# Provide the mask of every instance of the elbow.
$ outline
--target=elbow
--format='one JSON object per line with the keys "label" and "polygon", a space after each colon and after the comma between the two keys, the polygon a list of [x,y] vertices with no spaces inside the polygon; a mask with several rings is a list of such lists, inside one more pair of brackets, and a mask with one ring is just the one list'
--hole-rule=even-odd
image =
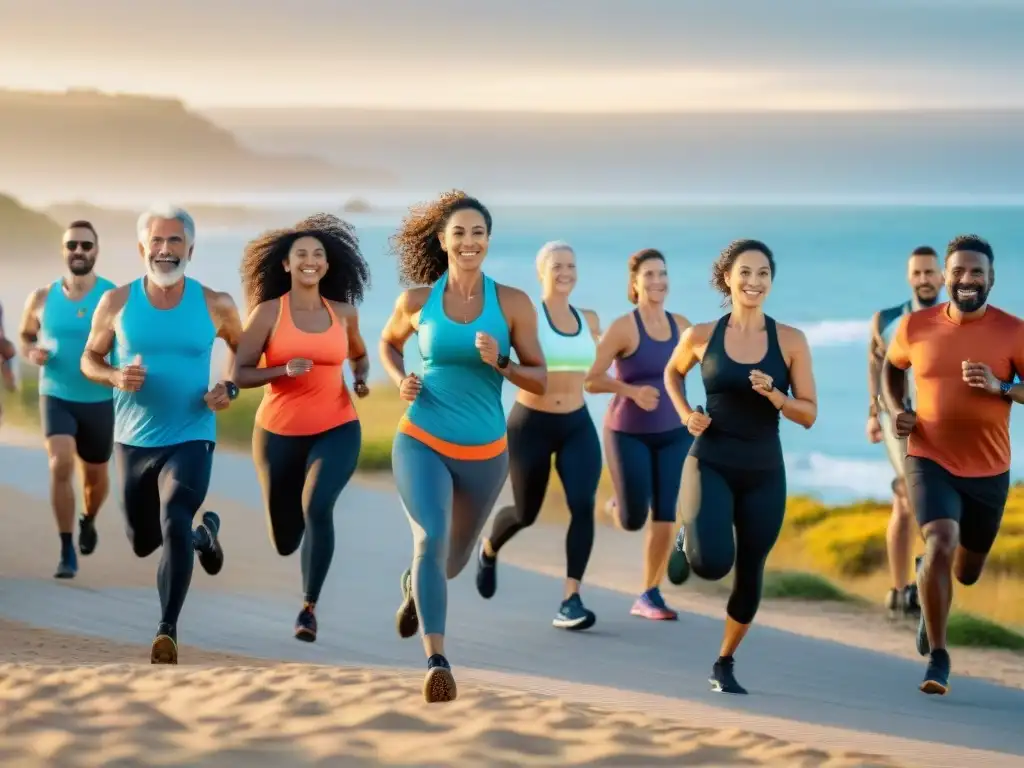
{"label": "elbow", "polygon": [[818,413],[817,404],[813,404],[803,416],[803,417],[800,421],[801,425],[807,430],[811,429],[816,422]]}
{"label": "elbow", "polygon": [[589,394],[595,394],[599,393],[598,382],[599,377],[597,375],[589,374],[584,378],[583,387],[584,391]]}

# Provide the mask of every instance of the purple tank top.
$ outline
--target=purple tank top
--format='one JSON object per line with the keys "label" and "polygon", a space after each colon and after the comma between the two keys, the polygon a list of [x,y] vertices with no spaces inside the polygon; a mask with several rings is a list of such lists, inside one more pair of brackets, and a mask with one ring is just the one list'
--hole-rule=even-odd
{"label": "purple tank top", "polygon": [[614,431],[637,434],[663,432],[679,428],[683,425],[666,391],[663,374],[678,342],[679,334],[676,321],[671,313],[666,313],[671,330],[670,339],[663,341],[654,340],[647,333],[638,309],[632,313],[639,332],[639,344],[633,353],[615,361],[615,375],[618,380],[637,386],[652,386],[659,390],[660,396],[657,408],[649,413],[628,398],[616,395],[606,411],[605,426]]}

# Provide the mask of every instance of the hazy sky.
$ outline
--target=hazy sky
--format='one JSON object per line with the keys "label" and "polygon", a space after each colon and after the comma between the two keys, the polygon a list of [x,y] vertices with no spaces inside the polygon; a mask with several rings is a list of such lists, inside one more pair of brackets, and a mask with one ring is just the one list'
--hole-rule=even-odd
{"label": "hazy sky", "polygon": [[195,107],[303,105],[463,109],[672,110],[692,108],[772,108],[1024,105],[1024,0],[387,0],[89,0],[0,0],[0,86],[25,89],[85,87],[180,96]]}

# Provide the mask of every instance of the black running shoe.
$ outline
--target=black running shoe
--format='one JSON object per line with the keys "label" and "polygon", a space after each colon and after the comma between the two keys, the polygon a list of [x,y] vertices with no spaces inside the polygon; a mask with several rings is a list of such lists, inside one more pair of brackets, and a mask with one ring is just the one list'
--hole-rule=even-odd
{"label": "black running shoe", "polygon": [[427,664],[428,668],[423,686],[423,694],[427,703],[441,703],[453,701],[457,698],[457,688],[449,663],[445,657],[436,653],[429,658]]}
{"label": "black running shoe", "polygon": [[925,675],[919,689],[924,693],[934,695],[945,695],[949,690],[949,677],[951,666],[949,653],[941,648],[931,653]]}
{"label": "black running shoe", "polygon": [[737,681],[734,675],[734,663],[731,659],[727,660],[719,659],[713,666],[712,672],[709,681],[712,686],[712,691],[724,693],[744,695],[748,693]]}
{"label": "black running shoe", "polygon": [[175,627],[165,623],[161,623],[151,646],[151,664],[167,664],[176,665],[178,661],[178,652]]}
{"label": "black running shoe", "polygon": [[220,519],[216,512],[208,511],[203,514],[202,524],[194,530],[194,547],[201,565],[208,574],[215,575],[219,573],[223,566],[224,558],[223,550],[219,541]]}
{"label": "black running shoe", "polygon": [[98,535],[96,531],[94,518],[83,515],[79,519],[79,551],[84,557],[92,554],[96,547],[98,542]]}
{"label": "black running shoe", "polygon": [[403,639],[413,637],[419,629],[419,622],[411,585],[411,570],[407,569],[402,575],[401,582],[403,601],[396,615],[396,625],[399,636]]}
{"label": "black running shoe", "polygon": [[496,592],[496,557],[492,558],[487,556],[484,551],[482,543],[478,553],[478,567],[476,577],[477,590],[481,597],[488,599],[492,598]]}
{"label": "black running shoe", "polygon": [[563,601],[553,621],[553,627],[576,631],[580,631],[588,629],[596,623],[596,615],[585,607],[578,593],[575,593]]}
{"label": "black running shoe", "polygon": [[296,639],[306,642],[315,642],[317,634],[317,622],[312,605],[305,604],[297,617],[294,631]]}
{"label": "black running shoe", "polygon": [[680,585],[687,581],[690,575],[691,571],[690,565],[684,549],[685,537],[684,529],[680,528],[675,541],[675,545],[670,555],[667,568],[667,575],[670,582],[675,585]]}

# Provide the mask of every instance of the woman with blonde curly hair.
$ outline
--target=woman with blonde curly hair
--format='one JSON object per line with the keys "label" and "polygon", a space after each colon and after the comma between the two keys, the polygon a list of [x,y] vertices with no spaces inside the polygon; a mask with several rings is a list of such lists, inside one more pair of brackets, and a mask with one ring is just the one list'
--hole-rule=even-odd
{"label": "woman with blonde curly hair", "polygon": [[241,268],[243,290],[250,314],[235,359],[234,381],[240,388],[266,387],[256,415],[252,441],[253,455],[266,505],[272,541],[281,556],[291,555],[302,545],[301,557],[304,603],[296,621],[295,637],[313,643],[317,633],[315,607],[333,557],[335,538],[332,509],[356,469],[361,443],[360,423],[344,379],[343,364],[348,360],[357,396],[367,395],[368,359],[355,307],[362,299],[370,277],[352,226],[333,216],[318,213],[291,227],[268,232],[247,244]]}
{"label": "woman with blonde curly hair", "polygon": [[[394,441],[392,463],[395,480],[414,535],[412,566],[401,578],[403,601],[397,615],[397,629],[401,637],[411,637],[421,628],[428,662],[423,695],[428,702],[452,701],[456,696],[456,684],[444,651],[448,579],[457,576],[467,564],[508,475],[505,416],[501,398],[503,380],[539,395],[546,390],[546,369],[538,338],[537,313],[525,292],[495,282],[480,269],[488,251],[492,222],[490,212],[476,199],[454,191],[412,211],[392,241],[404,282],[420,286],[402,292],[382,335],[380,350],[383,366],[409,405]],[[417,334],[423,376],[406,372],[402,349],[411,335]],[[509,359],[514,348],[519,362]]]}

